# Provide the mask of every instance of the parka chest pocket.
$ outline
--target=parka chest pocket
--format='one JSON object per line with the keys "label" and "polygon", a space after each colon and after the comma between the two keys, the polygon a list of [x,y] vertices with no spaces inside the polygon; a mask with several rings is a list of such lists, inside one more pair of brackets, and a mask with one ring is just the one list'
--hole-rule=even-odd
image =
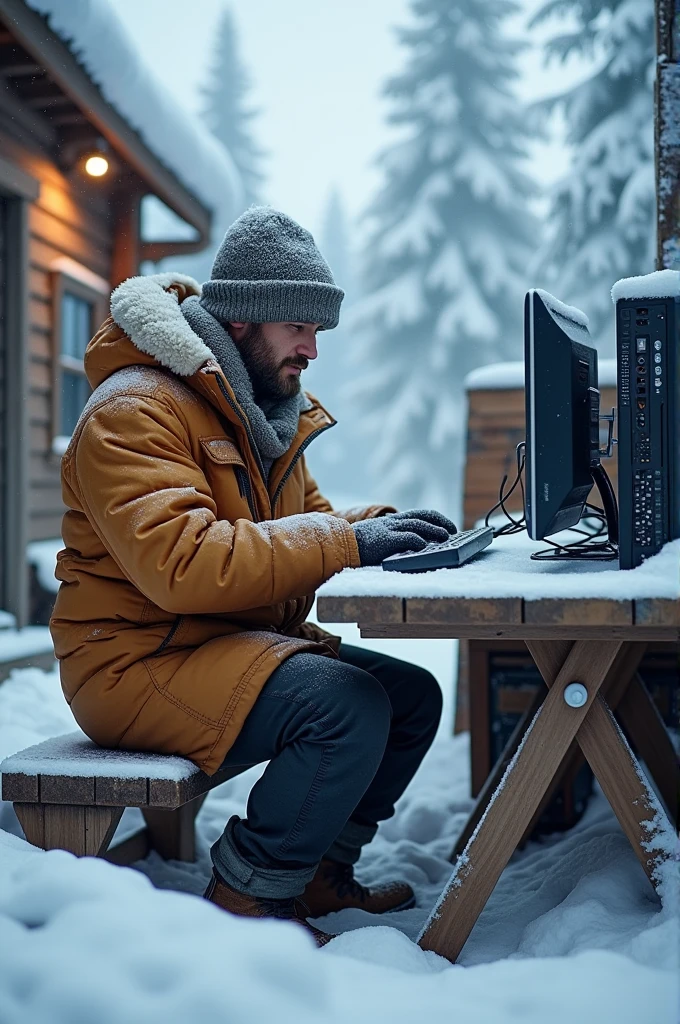
{"label": "parka chest pocket", "polygon": [[[253,520],[257,520],[257,516],[248,471],[244,460],[234,442],[225,436],[214,436],[212,437],[201,437],[199,440],[208,461],[206,468],[209,481],[216,486],[215,490],[221,490],[220,484],[222,475],[220,467],[232,470],[237,483],[240,497],[247,502]],[[232,509],[223,509],[225,516],[231,518]]]}

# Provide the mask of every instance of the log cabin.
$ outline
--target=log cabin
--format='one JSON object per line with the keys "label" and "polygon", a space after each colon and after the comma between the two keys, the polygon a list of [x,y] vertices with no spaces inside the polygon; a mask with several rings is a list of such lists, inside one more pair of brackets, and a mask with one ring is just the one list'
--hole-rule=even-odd
{"label": "log cabin", "polygon": [[[200,251],[209,244],[214,205],[231,203],[236,216],[238,181],[228,154],[200,127],[175,110],[134,56],[112,10],[99,5],[82,29],[68,23],[78,8],[42,0],[0,0],[0,606],[22,626],[31,620],[29,574],[25,552],[30,542],[59,537],[63,510],[60,487],[60,458],[89,392],[83,369],[84,347],[108,311],[109,292],[124,279],[140,272],[141,262]],[[141,211],[147,196],[165,205],[181,223],[183,240],[144,240]],[[134,90],[121,88],[126,75],[134,79]],[[108,69],[100,47],[112,51]]]}

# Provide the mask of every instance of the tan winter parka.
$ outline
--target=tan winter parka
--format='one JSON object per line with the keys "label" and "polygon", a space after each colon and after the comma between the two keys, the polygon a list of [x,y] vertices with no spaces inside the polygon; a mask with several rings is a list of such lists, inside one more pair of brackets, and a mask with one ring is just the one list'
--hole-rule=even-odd
{"label": "tan winter parka", "polygon": [[288,453],[274,463],[266,485],[246,417],[219,365],[182,316],[178,302],[200,289],[189,277],[161,275],[128,280],[113,296],[112,308],[118,324],[110,317],[89,344],[85,358],[86,373],[94,390],[62,461],[65,548],[58,556],[57,578],[61,581],[51,625],[64,691],[79,725],[102,746],[173,753],[188,757],[210,774],[218,769],[271,672],[287,657],[303,649],[334,657],[337,645],[321,629],[305,622],[317,588],[339,570],[360,565],[351,522],[390,511],[378,506],[346,513],[334,512],[307,470],[304,453],[308,444],[334,422],[318,402],[300,416],[298,432]]}

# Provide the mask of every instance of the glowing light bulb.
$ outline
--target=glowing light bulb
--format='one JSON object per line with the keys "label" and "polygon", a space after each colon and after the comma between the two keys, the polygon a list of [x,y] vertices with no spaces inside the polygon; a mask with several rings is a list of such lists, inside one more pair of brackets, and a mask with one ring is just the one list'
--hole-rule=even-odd
{"label": "glowing light bulb", "polygon": [[109,164],[107,159],[100,155],[93,155],[88,158],[85,164],[85,171],[91,176],[96,177],[100,177],[106,174],[109,168]]}

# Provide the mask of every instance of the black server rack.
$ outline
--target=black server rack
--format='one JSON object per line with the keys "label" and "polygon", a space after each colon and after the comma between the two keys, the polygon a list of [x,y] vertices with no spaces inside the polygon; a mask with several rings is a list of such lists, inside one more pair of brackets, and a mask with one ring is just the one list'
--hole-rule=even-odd
{"label": "black server rack", "polygon": [[619,548],[620,569],[633,568],[658,551],[668,540],[680,536],[680,504],[677,491],[680,484],[680,446],[678,442],[678,418],[680,414],[680,383],[678,379],[680,328],[680,288],[677,296],[619,299],[616,306],[617,363],[618,367],[618,456],[620,536]]}

